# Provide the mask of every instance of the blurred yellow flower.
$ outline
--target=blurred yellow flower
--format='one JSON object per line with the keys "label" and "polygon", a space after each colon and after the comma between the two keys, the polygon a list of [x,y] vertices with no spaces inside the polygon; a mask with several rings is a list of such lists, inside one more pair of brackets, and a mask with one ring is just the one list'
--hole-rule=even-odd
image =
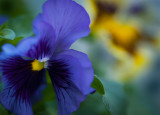
{"label": "blurred yellow flower", "polygon": [[149,50],[145,51],[143,51],[143,47],[139,47],[139,45],[142,39],[143,38],[141,33],[136,25],[134,25],[128,21],[122,21],[117,18],[116,11],[117,13],[124,0],[120,0],[119,2],[114,0],[113,1],[109,0],[91,0],[93,5],[95,9],[95,17],[92,21],[91,29],[93,34],[99,39],[103,41],[103,42],[106,46],[108,51],[118,60],[114,68],[114,72],[115,70],[117,75],[116,74],[118,80],[123,81],[127,81],[131,80],[140,74],[146,68],[149,63],[150,57],[148,53]]}

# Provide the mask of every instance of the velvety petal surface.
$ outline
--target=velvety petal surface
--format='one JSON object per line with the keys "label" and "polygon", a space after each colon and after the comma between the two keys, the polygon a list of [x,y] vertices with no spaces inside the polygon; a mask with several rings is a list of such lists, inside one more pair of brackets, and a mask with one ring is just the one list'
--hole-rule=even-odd
{"label": "velvety petal surface", "polygon": [[38,71],[32,71],[32,67],[31,64],[32,60],[27,60],[22,58],[18,56],[14,56],[1,61],[0,65],[2,68],[2,74],[1,78],[4,85],[4,87],[2,91],[0,93],[0,101],[3,106],[12,112],[19,115],[33,115],[32,108],[31,100],[37,93],[41,94],[42,90],[40,89],[43,87],[44,81],[44,70]]}
{"label": "velvety petal surface", "polygon": [[18,50],[21,55],[27,57],[35,59],[43,60],[45,58],[50,58],[53,54],[55,46],[55,32],[53,28],[53,27],[48,24],[44,22],[40,19],[39,20],[37,16],[37,20],[36,18],[33,23],[35,35],[35,37],[32,37],[26,38],[19,43],[17,47]]}
{"label": "velvety petal surface", "polygon": [[58,107],[58,111],[59,115],[67,115],[78,109],[79,106],[82,101],[86,98],[87,94],[91,93],[93,90],[90,86],[93,80],[93,70],[90,62],[87,56],[84,54],[83,53],[72,50],[67,50],[62,53],[57,55],[55,58],[51,59],[48,63],[48,70],[54,87],[56,94]]}
{"label": "velvety petal surface", "polygon": [[90,89],[90,86],[93,81],[94,77],[94,73],[93,70],[92,65],[87,55],[84,53],[74,50],[70,49],[71,50],[66,50],[58,54],[57,53],[56,59],[58,60],[62,60],[69,65],[70,69],[70,71],[72,74],[72,79],[73,81],[76,85],[83,93],[84,94],[88,94],[91,92],[89,91],[93,91],[91,87],[91,90],[89,90],[87,89]]}
{"label": "velvety petal surface", "polygon": [[65,49],[68,49],[71,45],[74,42],[78,39],[82,37],[84,37],[88,35],[90,31],[89,24],[90,24],[90,20],[88,15],[84,8],[75,2],[71,0],[48,0],[43,6],[43,11],[41,15],[40,16],[45,22],[51,25],[54,27],[56,34],[56,52],[61,51]]}

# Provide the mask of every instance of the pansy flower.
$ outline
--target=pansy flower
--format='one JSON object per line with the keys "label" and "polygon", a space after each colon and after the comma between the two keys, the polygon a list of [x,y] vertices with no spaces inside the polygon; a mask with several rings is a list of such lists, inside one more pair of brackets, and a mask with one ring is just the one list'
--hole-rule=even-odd
{"label": "pansy flower", "polygon": [[1,68],[2,74],[1,79],[4,85],[4,87],[0,95],[0,100],[2,105],[9,110],[14,113],[20,115],[33,115],[32,105],[41,95],[46,83],[45,76],[45,71],[48,71],[55,91],[57,102],[59,115],[67,115],[78,109],[81,102],[85,100],[86,96],[94,91],[90,86],[93,80],[94,75],[91,63],[88,58],[86,54],[74,50],[68,49],[77,39],[88,35],[90,31],[89,27],[90,21],[89,17],[87,13],[84,8],[79,5],[75,2],[71,0],[48,0],[43,6],[43,12],[37,16],[33,23],[33,29],[35,36],[27,38],[23,40],[15,47],[9,44],[4,45],[2,49],[3,51],[2,53],[5,58],[1,58]]}

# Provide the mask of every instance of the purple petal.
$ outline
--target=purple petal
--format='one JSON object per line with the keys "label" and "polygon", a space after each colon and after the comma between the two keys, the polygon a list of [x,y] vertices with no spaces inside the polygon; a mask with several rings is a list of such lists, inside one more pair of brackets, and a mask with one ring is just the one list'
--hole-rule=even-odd
{"label": "purple petal", "polygon": [[[67,50],[57,55],[56,59],[60,60],[59,59],[63,60],[70,66],[70,70],[72,74],[72,79],[73,81],[80,90],[85,94],[89,94],[92,89],[90,89],[90,86],[93,81],[94,77],[94,73],[93,70],[92,65],[87,55],[81,52],[80,52],[73,50]],[[91,90],[88,90],[89,89]]]}
{"label": "purple petal", "polygon": [[68,67],[63,61],[55,60],[50,60],[49,65],[49,72],[51,79],[51,80],[53,84],[56,95],[58,107],[58,115],[68,115],[74,111],[79,107],[80,103],[81,102],[86,98],[86,94],[85,96],[75,85],[72,81],[71,78],[68,68]]}
{"label": "purple petal", "polygon": [[[75,51],[71,50],[67,50],[60,54],[55,58],[50,60],[48,63],[48,70],[54,87],[56,94],[58,106],[58,111],[59,115],[67,115],[78,109],[79,106],[82,101],[84,101],[87,95],[88,94],[94,91],[92,89],[90,86],[93,80],[93,70],[90,62],[88,58],[85,54]],[[71,55],[72,53],[76,55],[78,56],[73,56]]]}
{"label": "purple petal", "polygon": [[15,55],[16,53],[16,48],[11,44],[6,44],[2,46],[2,51],[7,55]]}
{"label": "purple petal", "polygon": [[44,84],[44,70],[37,72],[39,71],[32,71],[32,69],[31,64],[32,60],[26,60],[18,56],[14,56],[2,61],[1,60],[2,74],[2,81],[4,85],[4,87],[0,94],[0,100],[3,106],[14,113],[20,115],[31,115],[33,114],[32,110],[31,99],[36,95],[37,91],[43,91],[38,89],[42,88],[41,87],[41,84]]}
{"label": "purple petal", "polygon": [[0,60],[5,59],[10,56],[12,56],[18,54],[16,47],[10,44],[6,44],[2,46],[2,53],[0,53]]}
{"label": "purple petal", "polygon": [[0,16],[0,26],[9,18],[7,16]]}
{"label": "purple petal", "polygon": [[78,39],[84,37],[88,35],[90,31],[89,25],[90,23],[90,19],[87,13],[84,8],[79,5],[75,2],[71,0],[48,0],[43,6],[43,13],[40,15],[43,20],[47,23],[51,25],[55,28],[56,34],[56,50],[57,52],[65,49],[68,49],[72,44],[74,42]]}
{"label": "purple petal", "polygon": [[15,114],[20,115],[33,115],[33,113],[32,109],[31,104],[30,102],[26,102],[21,99],[18,99],[14,96],[13,95],[15,94],[15,90],[13,89],[9,89],[7,86],[6,89],[1,92],[0,97],[1,104],[7,109]]}
{"label": "purple petal", "polygon": [[36,59],[40,59],[39,60],[44,58],[48,58],[52,56],[54,51],[55,45],[55,32],[53,28],[51,26],[44,22],[40,20],[35,20],[34,23],[34,27],[35,37],[33,37],[27,38],[23,40],[18,44],[17,48],[19,52],[22,56],[28,57]]}

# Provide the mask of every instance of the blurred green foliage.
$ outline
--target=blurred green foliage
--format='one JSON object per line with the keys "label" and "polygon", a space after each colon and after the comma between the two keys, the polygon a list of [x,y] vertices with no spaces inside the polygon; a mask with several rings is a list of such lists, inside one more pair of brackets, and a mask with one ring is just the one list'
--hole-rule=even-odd
{"label": "blurred green foliage", "polygon": [[105,89],[105,95],[103,97],[103,101],[106,106],[111,114],[112,115],[126,115],[126,108],[127,102],[126,97],[127,97],[125,92],[123,88],[123,85],[112,81],[107,81],[103,80],[103,84]]}
{"label": "blurred green foliage", "polygon": [[32,25],[33,17],[29,14],[25,14],[27,15],[21,15],[14,18],[9,19],[7,24],[8,28],[12,29],[15,33],[16,35],[16,37],[28,37],[32,35],[33,34]]}
{"label": "blurred green foliage", "polygon": [[28,9],[27,11],[26,7],[22,1],[23,0],[0,0],[0,15],[6,15],[10,17],[14,17],[24,14],[28,13]]}

